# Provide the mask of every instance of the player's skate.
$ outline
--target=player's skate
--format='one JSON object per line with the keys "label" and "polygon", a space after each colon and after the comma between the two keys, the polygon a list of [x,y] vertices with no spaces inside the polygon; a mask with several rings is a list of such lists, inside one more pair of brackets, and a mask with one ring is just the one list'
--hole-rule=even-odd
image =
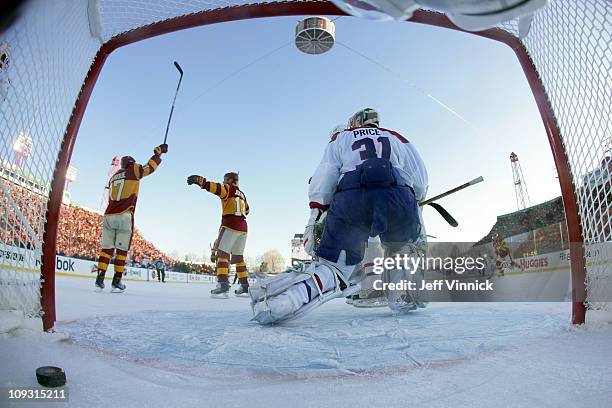
{"label": "player's skate", "polygon": [[218,282],[217,285],[215,289],[211,290],[211,297],[214,298],[223,298],[227,300],[230,287],[230,286],[229,282]]}
{"label": "player's skate", "polygon": [[126,285],[122,283],[121,279],[122,278],[118,276],[114,276],[112,282],[111,287],[112,285],[111,293],[121,293],[125,291],[126,287]]}
{"label": "player's skate", "polygon": [[245,297],[249,296],[249,286],[244,284],[240,284],[238,288],[234,292],[237,297]]}
{"label": "player's skate", "polygon": [[304,270],[291,269],[274,277],[265,279],[250,287],[249,292],[254,315],[253,319],[261,324],[271,324],[294,319],[304,315],[313,309],[334,298],[350,296],[361,288],[358,284],[352,284],[344,276],[338,268],[326,263],[312,262]]}
{"label": "player's skate", "polygon": [[101,270],[98,270],[98,273],[95,282],[96,291],[99,292],[101,292],[105,287],[104,281],[105,277],[105,271]]}
{"label": "player's skate", "polygon": [[383,290],[370,290],[362,296],[362,290],[357,297],[352,302],[353,306],[360,308],[367,308],[382,307],[389,306]]}

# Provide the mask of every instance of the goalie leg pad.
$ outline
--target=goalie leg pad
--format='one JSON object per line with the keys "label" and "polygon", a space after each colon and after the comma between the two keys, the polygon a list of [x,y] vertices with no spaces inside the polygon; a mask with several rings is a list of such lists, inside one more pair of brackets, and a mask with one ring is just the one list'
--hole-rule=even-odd
{"label": "goalie leg pad", "polygon": [[296,269],[290,269],[276,276],[267,277],[263,279],[259,279],[255,284],[250,285],[249,294],[253,303],[259,302],[264,300],[267,298],[279,295],[294,285],[311,278],[309,274],[304,271]]}
{"label": "goalie leg pad", "polygon": [[[421,267],[416,270],[398,269],[387,270],[382,274],[383,282],[388,283],[412,282],[416,290],[385,290],[388,306],[393,314],[402,314],[420,308],[425,308],[428,303],[427,291],[420,290],[424,276],[424,271]],[[406,254],[410,257],[418,258],[424,256],[425,250],[422,243],[410,243],[403,246],[395,253],[400,254]]]}
{"label": "goalie leg pad", "polygon": [[252,285],[249,291],[252,301],[251,303],[254,315],[253,319],[261,324],[270,324],[294,319],[302,316],[311,310],[334,298],[347,296],[359,290],[359,285],[351,285],[338,269],[333,266],[313,261],[305,270],[290,270],[281,274],[277,277],[265,279],[256,285]]}

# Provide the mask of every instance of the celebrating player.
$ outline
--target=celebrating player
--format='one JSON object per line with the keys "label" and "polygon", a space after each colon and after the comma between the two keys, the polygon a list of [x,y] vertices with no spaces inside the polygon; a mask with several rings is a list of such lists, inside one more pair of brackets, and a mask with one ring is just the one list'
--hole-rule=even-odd
{"label": "celebrating player", "polygon": [[217,287],[210,292],[213,297],[227,297],[230,288],[229,279],[229,264],[236,264],[236,273],[240,286],[234,293],[238,296],[248,294],[248,274],[244,257],[247,235],[247,224],[246,217],[249,213],[249,207],[244,194],[238,187],[238,173],[230,172],[224,175],[223,183],[208,181],[203,176],[193,175],[188,177],[187,185],[195,184],[217,196],[221,199],[222,209],[222,220],[218,237],[215,243],[214,253],[216,258]]}
{"label": "celebrating player", "polygon": [[99,254],[98,263],[98,274],[94,285],[100,290],[105,289],[104,280],[107,268],[116,251],[114,266],[115,273],[111,284],[113,292],[123,292],[126,287],[121,281],[122,275],[125,269],[127,254],[131,244],[134,222],[134,216],[141,179],[153,173],[162,161],[161,154],[168,152],[168,147],[165,143],[154,148],[154,154],[144,166],[139,164],[130,156],[124,156],[121,160],[121,167],[110,179],[108,184],[109,194],[109,201],[103,219],[102,248]]}
{"label": "celebrating player", "polygon": [[[364,274],[354,274],[357,265],[362,261],[364,246],[369,237],[379,236],[387,255],[403,254],[419,257],[419,248],[414,244],[422,234],[420,214],[417,202],[425,197],[428,185],[426,169],[422,160],[413,145],[399,133],[379,127],[378,112],[368,108],[358,112],[350,119],[348,128],[332,137],[310,182],[309,191],[311,214],[305,231],[306,249],[312,251],[316,224],[327,214],[322,239],[316,251],[319,261],[314,261],[304,270],[290,270],[276,277],[264,280],[250,289],[255,320],[264,325],[294,318],[331,299],[352,294],[358,290]],[[396,313],[426,306],[417,293],[404,292],[397,296],[387,295],[389,306]],[[404,269],[387,271],[393,276],[408,276]],[[422,278],[422,271],[416,271],[414,279]]]}

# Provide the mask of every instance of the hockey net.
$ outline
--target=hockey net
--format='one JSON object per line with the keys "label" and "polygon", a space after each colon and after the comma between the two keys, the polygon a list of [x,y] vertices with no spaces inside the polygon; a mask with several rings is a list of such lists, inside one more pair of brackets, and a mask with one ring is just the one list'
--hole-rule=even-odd
{"label": "hockey net", "polygon": [[[66,170],[77,130],[94,83],[108,53],[125,44],[164,33],[203,24],[247,18],[283,15],[342,14],[334,5],[320,1],[268,2],[262,3],[213,0],[80,0],[33,0],[26,5],[16,22],[0,34],[0,128],[2,139],[0,146],[2,203],[0,225],[2,260],[0,267],[0,310],[19,310],[30,316],[47,315],[46,329],[55,320],[53,282],[56,226]],[[513,48],[522,48],[528,60],[522,62],[537,101],[552,108],[550,118],[540,109],[549,135],[558,134],[561,144],[552,148],[563,185],[563,166],[568,179],[563,192],[569,229],[577,231],[586,250],[576,252],[584,261],[572,265],[574,269],[586,264],[586,287],[591,307],[600,308],[611,298],[612,286],[609,246],[603,244],[612,241],[612,163],[609,159],[612,133],[612,104],[610,100],[612,77],[612,4],[606,0],[552,0],[550,5],[536,14],[526,35],[516,21],[487,32],[514,39]],[[584,284],[584,275],[573,269],[575,288]],[[421,11],[422,22],[427,22],[429,11]],[[567,206],[573,202],[575,212]]]}

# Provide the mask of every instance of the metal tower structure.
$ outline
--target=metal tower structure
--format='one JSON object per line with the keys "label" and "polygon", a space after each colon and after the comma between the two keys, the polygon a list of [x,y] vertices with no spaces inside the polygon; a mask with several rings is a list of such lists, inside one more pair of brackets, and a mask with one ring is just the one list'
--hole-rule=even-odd
{"label": "metal tower structure", "polygon": [[511,165],[514,183],[517,206],[518,210],[524,209],[530,205],[530,200],[526,184],[520,163],[517,155],[513,151],[510,156]]}

